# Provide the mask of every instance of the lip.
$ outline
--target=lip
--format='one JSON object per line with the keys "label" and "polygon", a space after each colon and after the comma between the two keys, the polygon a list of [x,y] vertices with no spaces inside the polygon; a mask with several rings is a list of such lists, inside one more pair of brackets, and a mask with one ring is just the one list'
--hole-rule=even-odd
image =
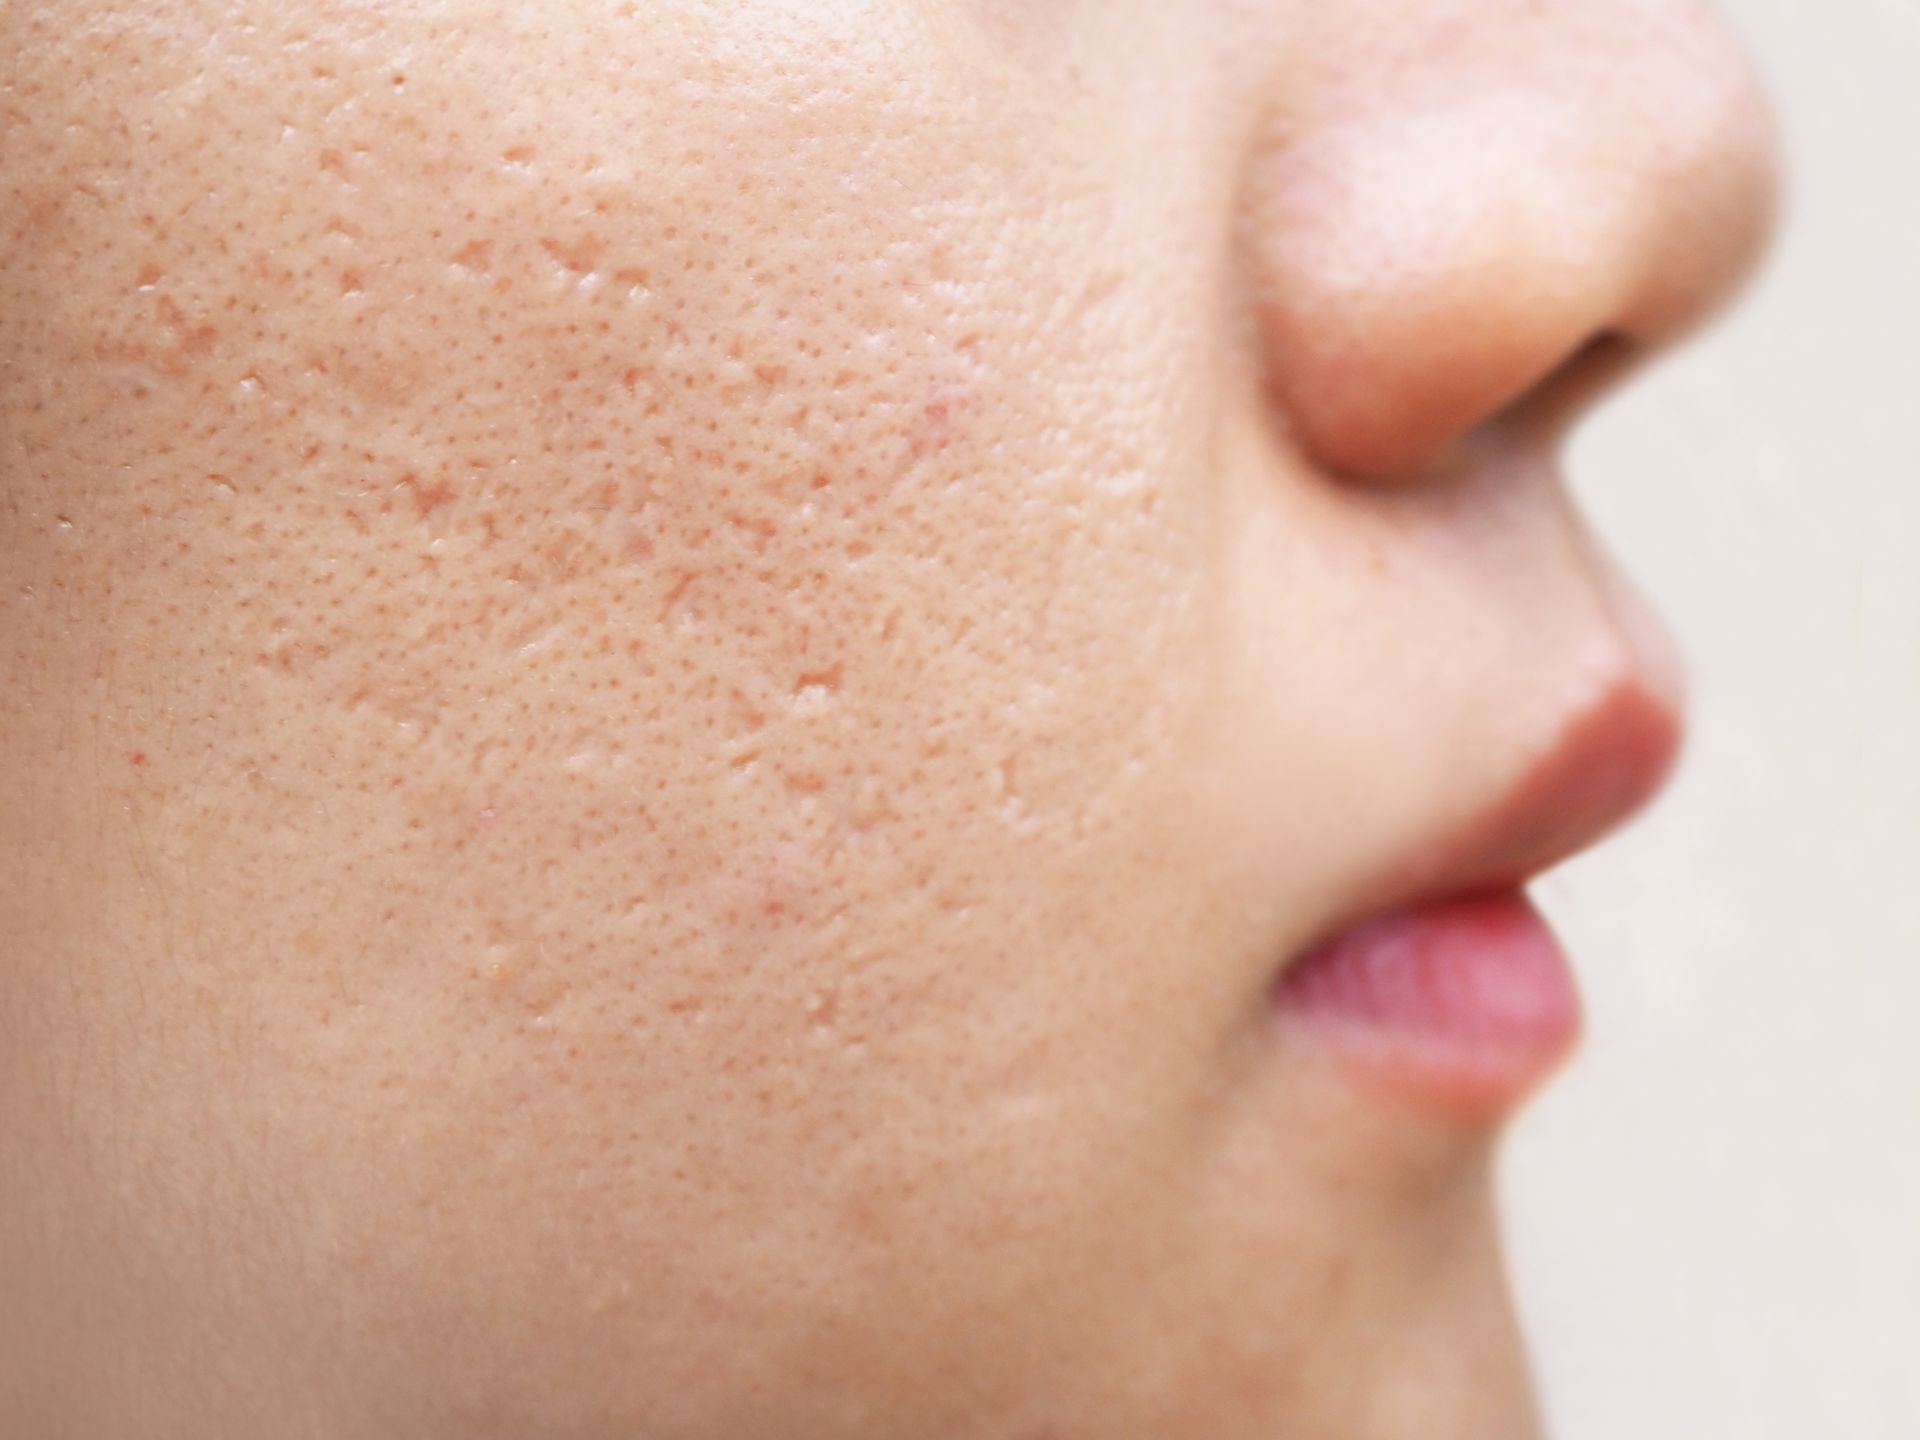
{"label": "lip", "polygon": [[1580,1004],[1568,963],[1551,930],[1522,893],[1503,890],[1414,906],[1361,924],[1287,968],[1275,988],[1275,1004],[1288,1022],[1365,1086],[1465,1117],[1498,1115],[1511,1108],[1565,1059],[1580,1035]]}
{"label": "lip", "polygon": [[1624,676],[1569,718],[1513,784],[1467,820],[1394,861],[1358,905],[1315,938],[1275,979],[1271,994],[1276,1013],[1294,1032],[1314,1043],[1358,1083],[1455,1115],[1494,1118],[1512,1109],[1567,1057],[1580,1032],[1578,996],[1563,951],[1522,890],[1524,883],[1616,828],[1659,792],[1678,758],[1683,732],[1678,708],[1637,676]]}
{"label": "lip", "polygon": [[1677,759],[1683,739],[1678,707],[1637,676],[1620,678],[1562,724],[1533,764],[1490,804],[1442,836],[1400,859],[1388,872],[1386,905],[1438,898],[1470,890],[1517,888],[1561,861],[1589,847],[1641,809],[1662,788]]}

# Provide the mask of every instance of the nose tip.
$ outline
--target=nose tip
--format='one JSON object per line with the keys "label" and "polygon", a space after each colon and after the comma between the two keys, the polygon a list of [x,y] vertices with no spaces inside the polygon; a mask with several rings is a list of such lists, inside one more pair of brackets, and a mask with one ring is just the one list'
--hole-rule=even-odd
{"label": "nose tip", "polygon": [[1286,144],[1257,148],[1247,181],[1244,254],[1258,315],[1267,389],[1305,452],[1346,475],[1385,477],[1420,470],[1466,434],[1553,382],[1601,336],[1643,353],[1670,345],[1723,303],[1752,270],[1771,231],[1779,180],[1771,122],[1754,74],[1731,35],[1699,7],[1662,0],[1596,0],[1567,8],[1488,4],[1485,18],[1462,22],[1454,6],[1424,5],[1434,38],[1351,55],[1343,83],[1288,103]]}
{"label": "nose tip", "polygon": [[1754,272],[1775,230],[1781,187],[1779,147],[1772,113],[1754,69],[1730,31],[1707,11],[1690,7],[1655,34],[1672,37],[1654,48],[1655,60],[1620,99],[1619,167],[1625,184],[1637,188],[1633,228],[1623,236],[1638,260],[1622,290],[1617,329],[1649,345],[1670,341],[1722,306]]}

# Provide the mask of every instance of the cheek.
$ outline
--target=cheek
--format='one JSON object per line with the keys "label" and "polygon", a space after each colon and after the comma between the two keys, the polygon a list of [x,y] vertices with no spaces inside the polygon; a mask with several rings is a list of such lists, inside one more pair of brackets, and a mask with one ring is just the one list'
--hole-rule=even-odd
{"label": "cheek", "polygon": [[[263,1192],[303,1195],[365,1297],[403,1334],[458,1334],[474,1315],[626,1313],[621,1275],[648,1274],[685,1340],[653,1334],[658,1374],[742,1325],[773,1334],[847,1254],[866,1255],[875,1317],[897,1272],[1015,1208],[1054,1275],[1074,1221],[1157,1174],[1149,1115],[1180,1087],[1126,1049],[1193,950],[1168,820],[1179,813],[1187,730],[1208,699],[1212,513],[1198,403],[1160,398],[1191,358],[1175,342],[1139,343],[1168,297],[1044,257],[1109,253],[1111,219],[1045,220],[1012,140],[962,166],[940,127],[992,144],[976,116],[920,115],[904,128],[856,97],[801,128],[783,101],[694,130],[534,126],[470,93],[418,101],[434,71],[413,69],[411,107],[292,108],[270,154],[230,126],[206,163],[225,175],[267,173],[287,200],[266,214],[195,167],[206,136],[172,135],[180,154],[139,179],[185,218],[168,237],[100,235],[78,284],[46,288],[50,333],[112,337],[77,408],[116,417],[103,446],[136,459],[132,483],[98,487],[99,531],[142,535],[168,575],[121,556],[118,623],[162,645],[176,735],[136,735],[148,829],[191,861],[194,950],[175,977],[212,1093],[242,1118]],[[109,923],[132,935],[157,922],[145,891],[129,883]],[[179,1069],[156,1027],[126,1050],[158,1075]],[[456,1215],[430,1234],[396,1233],[395,1215]],[[635,155],[633,133],[667,135],[674,154]],[[225,1055],[271,1085],[233,1084]]]}
{"label": "cheek", "polygon": [[[1031,381],[987,383],[907,352],[850,379],[866,393],[842,457],[795,466],[719,397],[696,390],[671,416],[676,436],[719,426],[697,470],[652,477],[643,556],[584,540],[552,571],[540,527],[605,524],[556,471],[487,542],[416,590],[374,591],[323,645],[343,657],[355,636],[380,635],[379,606],[411,613],[414,627],[298,684],[351,787],[379,797],[370,854],[343,869],[339,936],[377,937],[372,950],[337,947],[320,968],[354,995],[317,1065],[311,1032],[290,1036],[335,1114],[378,1126],[398,1112],[416,1148],[375,1193],[351,1187],[353,1227],[385,1303],[408,1292],[408,1274],[460,1272],[440,1303],[495,1314],[542,1295],[551,1314],[618,1316],[656,1378],[733,1347],[727,1336],[804,1334],[828,1285],[834,1307],[864,1316],[844,1354],[886,1353],[872,1322],[922,1284],[948,1315],[988,1302],[938,1259],[1009,1211],[1032,1229],[1036,1269],[1076,1296],[1125,1271],[1110,1247],[1153,1211],[1151,1116],[1180,1091],[1166,1070],[1115,1053],[1140,1031],[1143,960],[1175,982],[1191,938],[1155,909],[1181,863],[1160,841],[1181,774],[1177,735],[1204,691],[1192,536],[1101,494],[1097,447],[1059,438],[1061,401]],[[378,1253],[395,1207],[427,1206],[452,1179],[488,1252]],[[674,1315],[672,1335],[652,1333],[618,1277],[648,1275],[648,1313]],[[622,1265],[573,1261],[583,1235]],[[458,1316],[422,1316],[416,1329],[443,1334]],[[702,1296],[749,1296],[707,1316]]]}

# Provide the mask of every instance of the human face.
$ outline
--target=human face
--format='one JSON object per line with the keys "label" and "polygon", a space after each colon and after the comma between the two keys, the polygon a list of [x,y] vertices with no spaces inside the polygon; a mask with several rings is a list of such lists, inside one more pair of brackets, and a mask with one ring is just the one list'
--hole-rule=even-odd
{"label": "human face", "polygon": [[730,1440],[1521,1437],[1535,1433],[1489,1214],[1488,1152],[1527,1075],[1472,1108],[1357,1067],[1272,998],[1318,941],[1401,906],[1525,878],[1611,829],[1656,786],[1677,742],[1676,687],[1656,629],[1583,528],[1554,471],[1556,441],[1603,381],[1690,328],[1732,289],[1760,245],[1771,188],[1765,123],[1743,67],[1702,11],[1670,0],[1052,0],[175,4],[10,6],[0,20],[14,72],[0,107],[0,475],[5,545],[0,1041],[0,1430],[39,1434]]}

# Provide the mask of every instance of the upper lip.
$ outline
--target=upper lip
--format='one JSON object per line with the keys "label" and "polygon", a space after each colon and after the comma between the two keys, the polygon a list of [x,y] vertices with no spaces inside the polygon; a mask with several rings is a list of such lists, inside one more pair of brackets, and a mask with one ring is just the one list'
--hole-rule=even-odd
{"label": "upper lip", "polygon": [[1564,719],[1539,755],[1489,804],[1392,862],[1367,889],[1367,896],[1321,938],[1328,938],[1381,913],[1470,894],[1519,888],[1534,876],[1587,847],[1642,808],[1663,787],[1682,747],[1683,723],[1677,703],[1659,693],[1638,673],[1624,673]]}

